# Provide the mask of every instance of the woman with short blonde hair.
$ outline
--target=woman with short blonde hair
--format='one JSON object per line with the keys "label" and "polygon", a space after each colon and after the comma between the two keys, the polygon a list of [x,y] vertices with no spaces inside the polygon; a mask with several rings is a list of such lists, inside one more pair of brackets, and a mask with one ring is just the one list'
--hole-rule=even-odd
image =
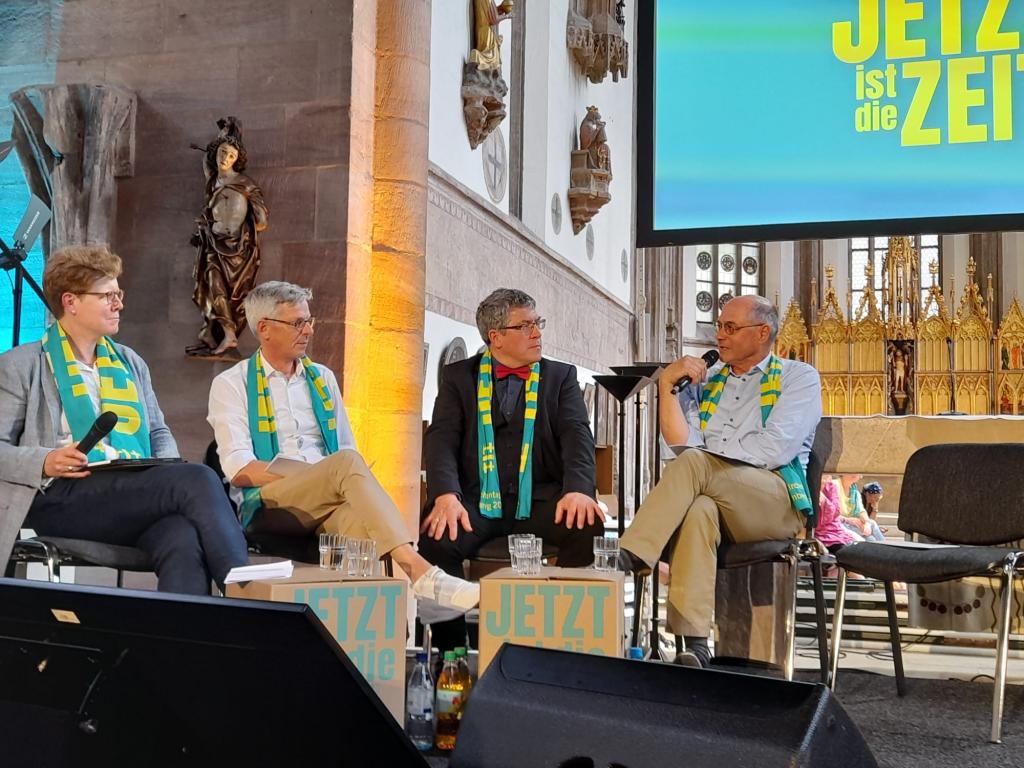
{"label": "woman with short blonde hair", "polygon": [[[120,328],[125,296],[118,283],[122,260],[104,246],[76,246],[60,249],[49,258],[43,276],[43,289],[54,317],[40,341],[24,344],[0,355],[0,485],[0,498],[6,502],[7,514],[0,515],[0,558],[6,561],[21,526],[31,527],[36,533],[138,547],[151,556],[160,590],[209,595],[211,577],[221,586],[229,569],[247,563],[246,543],[218,478],[206,465],[150,461],[177,459],[178,448],[160,410],[145,362],[133,350],[112,340]],[[113,429],[86,453],[78,448],[102,412],[117,416]],[[127,463],[115,469],[104,465],[115,459]]]}

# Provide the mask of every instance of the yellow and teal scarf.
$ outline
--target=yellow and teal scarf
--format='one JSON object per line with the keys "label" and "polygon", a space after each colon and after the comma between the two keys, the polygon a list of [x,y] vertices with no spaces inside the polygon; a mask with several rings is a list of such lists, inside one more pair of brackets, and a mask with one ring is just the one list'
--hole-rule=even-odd
{"label": "yellow and teal scarf", "polygon": [[[786,483],[793,508],[800,512],[810,524],[814,524],[814,508],[810,500],[810,493],[804,468],[797,455],[790,463],[775,470]],[[781,393],[781,382],[782,368],[780,360],[775,354],[770,354],[767,369],[760,380],[760,402],[762,425],[765,425],[772,410]],[[716,411],[730,373],[730,367],[727,363],[714,375],[708,381],[703,390],[699,410],[701,431],[703,431]]]}
{"label": "yellow and teal scarf", "polygon": [[[274,412],[261,352],[257,352],[248,362],[246,384],[249,428],[255,455],[259,461],[271,461],[279,452]],[[317,368],[307,356],[303,356],[300,361],[304,368],[313,408],[328,456],[338,451],[335,408],[327,385]],[[242,526],[247,527],[263,504],[259,487],[243,488],[243,501],[239,513]]]}
{"label": "yellow and teal scarf", "polygon": [[[483,355],[480,362],[477,391],[478,403],[478,438],[480,481],[480,494],[479,511],[482,516],[489,519],[499,519],[503,516],[499,477],[497,472],[495,442],[492,417],[493,377],[492,357],[488,349]],[[537,410],[540,375],[540,362],[531,365],[530,374],[525,387],[524,427],[519,469],[519,486],[516,520],[530,519],[532,504],[532,447]]]}
{"label": "yellow and teal scarf", "polygon": [[[119,418],[109,436],[109,441],[120,459],[149,458],[152,454],[148,420],[130,368],[119,353],[110,337],[101,337],[96,346],[96,369],[100,379],[100,411],[113,411]],[[73,440],[77,443],[87,434],[98,416],[66,334],[60,323],[56,322],[47,328],[42,339],[42,345],[55,380],[62,406],[70,428]],[[102,444],[98,444],[88,453],[89,461],[101,461],[108,458]]]}

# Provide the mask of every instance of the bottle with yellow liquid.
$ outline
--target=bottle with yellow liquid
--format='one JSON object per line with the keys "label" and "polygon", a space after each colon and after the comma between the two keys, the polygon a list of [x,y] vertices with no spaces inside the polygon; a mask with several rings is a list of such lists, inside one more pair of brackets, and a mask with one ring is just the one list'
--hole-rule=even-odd
{"label": "bottle with yellow liquid", "polygon": [[465,687],[463,697],[463,706],[467,702],[473,685],[473,681],[468,661],[468,653],[465,647],[460,646],[454,649],[456,657],[457,667],[464,681]]}
{"label": "bottle with yellow liquid", "polygon": [[445,651],[442,671],[438,678],[435,699],[436,737],[435,742],[437,749],[450,750],[454,748],[466,689],[466,681],[459,669],[454,651]]}

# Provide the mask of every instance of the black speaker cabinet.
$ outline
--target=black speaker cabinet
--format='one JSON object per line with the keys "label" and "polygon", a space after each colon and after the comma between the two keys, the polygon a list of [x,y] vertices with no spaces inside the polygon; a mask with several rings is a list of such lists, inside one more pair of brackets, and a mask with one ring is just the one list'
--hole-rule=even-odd
{"label": "black speaker cabinet", "polygon": [[169,595],[0,579],[0,764],[6,768],[84,768],[116,766],[159,768],[234,766],[356,766],[372,768],[427,768],[426,762],[350,660],[307,605]]}
{"label": "black speaker cabinet", "polygon": [[733,766],[852,768],[878,768],[857,727],[825,686],[757,676],[595,656],[505,644],[471,692],[449,768],[609,768],[729,768]]}

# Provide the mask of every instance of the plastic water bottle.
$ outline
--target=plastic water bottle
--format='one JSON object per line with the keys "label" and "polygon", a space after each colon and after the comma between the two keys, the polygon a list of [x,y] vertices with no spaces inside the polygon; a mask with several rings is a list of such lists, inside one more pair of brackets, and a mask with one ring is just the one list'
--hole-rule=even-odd
{"label": "plastic water bottle", "polygon": [[427,665],[427,653],[421,652],[416,655],[415,664],[411,673],[407,689],[406,733],[417,748],[423,752],[432,748],[434,739],[434,727],[433,706],[434,692],[433,681]]}

